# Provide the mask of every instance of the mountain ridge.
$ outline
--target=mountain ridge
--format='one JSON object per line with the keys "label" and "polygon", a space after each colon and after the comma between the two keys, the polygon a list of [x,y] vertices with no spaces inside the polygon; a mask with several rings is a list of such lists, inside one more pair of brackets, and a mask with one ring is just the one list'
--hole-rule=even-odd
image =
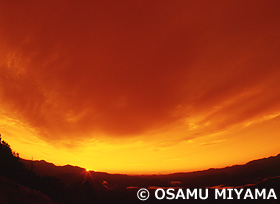
{"label": "mountain ridge", "polygon": [[[169,173],[160,173],[142,174],[116,173],[112,173],[101,171],[88,170],[91,172],[102,173],[104,173],[112,175],[119,175],[138,176],[160,176],[169,175],[182,174],[186,174],[200,172],[212,171],[226,169],[230,168],[241,167],[246,165],[250,165],[261,161],[276,158],[280,158],[280,153],[274,156],[264,157],[259,159],[255,159],[247,162],[243,164],[239,164],[231,165],[223,167],[217,167],[219,168],[212,167],[207,169],[191,171],[181,171]],[[45,160],[31,160],[20,158],[20,160],[26,167],[30,169],[30,167],[28,167],[28,163],[34,162],[35,163],[40,163],[39,165],[43,164],[43,163],[50,166],[61,168],[65,168],[65,169],[69,167],[69,168],[82,170],[83,171],[87,169],[79,166],[69,164],[63,165],[56,165],[53,163],[49,162]]]}
{"label": "mountain ridge", "polygon": [[151,186],[170,186],[173,181],[177,181],[176,185],[182,187],[200,187],[224,185],[231,186],[240,186],[248,184],[257,184],[265,179],[280,176],[280,154],[277,155],[250,161],[243,165],[235,165],[222,168],[212,168],[205,170],[190,172],[179,172],[167,174],[140,175],[118,174],[111,174],[106,172],[86,171],[86,169],[76,166],[67,165],[61,166],[57,166],[52,163],[47,162],[43,160],[37,161],[33,161],[20,159],[20,161],[24,163],[25,166],[31,170],[31,161],[33,166],[33,171],[40,176],[51,176],[59,179],[68,184],[80,182],[84,176],[92,176],[99,184],[105,181],[110,185],[121,188],[126,188],[130,186],[140,186],[144,187]]}

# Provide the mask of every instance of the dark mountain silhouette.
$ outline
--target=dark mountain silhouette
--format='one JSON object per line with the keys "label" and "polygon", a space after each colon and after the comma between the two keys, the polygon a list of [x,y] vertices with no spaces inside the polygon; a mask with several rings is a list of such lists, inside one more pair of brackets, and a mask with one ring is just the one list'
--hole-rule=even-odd
{"label": "dark mountain silhouette", "polygon": [[[182,187],[206,187],[222,185],[227,186],[240,186],[248,184],[257,184],[267,179],[280,176],[280,153],[279,155],[272,157],[251,161],[244,165],[237,165],[229,167],[217,169],[210,169],[202,171],[190,172],[185,172],[161,175],[162,174],[146,175],[134,175],[134,176],[122,174],[110,174],[102,172],[98,172],[90,171],[89,173],[95,181],[106,182],[113,187],[125,188],[135,186],[139,187],[158,186],[168,187],[174,185]],[[38,175],[45,176],[53,176],[62,180],[66,180],[69,182],[79,181],[78,177],[83,177],[85,173],[85,169],[75,166],[68,165],[64,166],[56,166],[53,164],[42,160],[33,162],[34,170]],[[31,164],[31,160],[21,160],[28,169]]]}
{"label": "dark mountain silhouette", "polygon": [[[113,203],[144,203],[136,198],[136,194],[139,188],[146,188],[153,192],[155,188],[159,187],[166,188],[170,187],[195,188],[209,188],[212,194],[215,188],[233,187],[238,188],[265,188],[267,189],[274,188],[280,198],[280,155],[272,157],[251,161],[244,165],[237,165],[229,167],[217,169],[210,169],[202,171],[192,172],[185,172],[161,175],[137,175],[111,174],[103,172],[87,171],[83,168],[69,165],[63,166],[56,166],[43,160],[39,161],[33,161],[20,159],[17,153],[13,152],[8,144],[0,139],[0,203],[43,203],[70,204],[79,203],[83,204],[92,203]],[[209,200],[188,200],[189,203],[266,203],[273,204],[279,202],[274,200],[240,200],[236,201],[207,199]],[[171,203],[167,200],[156,200],[152,198],[147,203]],[[186,203],[186,200],[176,200],[175,203]]]}
{"label": "dark mountain silhouette", "polygon": [[85,169],[77,166],[66,165],[64,166],[57,166],[52,163],[47,162],[43,160],[38,161],[36,160],[34,161],[21,159],[20,160],[26,167],[27,168],[31,170],[31,168],[34,168],[35,171],[41,175],[57,176],[63,174],[67,174],[72,173],[76,174],[85,171]]}
{"label": "dark mountain silhouette", "polygon": [[[280,192],[280,155],[276,156],[252,161],[244,165],[237,165],[229,167],[217,169],[210,169],[202,171],[192,172],[185,172],[162,175],[137,175],[111,174],[103,172],[96,172],[92,171],[88,172],[84,169],[79,167],[67,165],[65,166],[56,166],[51,163],[43,161],[34,161],[33,163],[34,171],[41,176],[54,176],[65,183],[69,186],[78,184],[83,182],[85,179],[89,181],[94,191],[98,193],[99,199],[100,202],[109,203],[117,203],[116,201],[123,203],[138,202],[136,195],[138,189],[144,187],[152,190],[157,187],[171,187],[194,188],[216,187],[220,188],[225,187],[234,187],[239,188],[243,187],[268,188],[266,189],[274,188],[276,192]],[[237,203],[275,203],[275,201],[249,201],[240,201]],[[21,160],[27,167],[30,166],[30,160]],[[226,200],[220,201],[213,200],[217,203],[226,203],[231,202]],[[201,203],[204,201],[193,201],[190,203]],[[155,203],[160,202],[156,200],[149,201]],[[167,201],[161,201],[161,203],[165,203]],[[210,199],[207,203],[211,203]]]}
{"label": "dark mountain silhouette", "polygon": [[62,166],[55,166],[54,164],[47,162],[43,160],[38,161],[34,161],[21,159],[20,160],[25,166],[28,170],[32,171],[41,176],[48,176],[58,178],[66,184],[69,184],[74,183],[79,181],[85,171],[85,169],[80,167],[68,165]]}
{"label": "dark mountain silhouette", "polygon": [[96,197],[94,194],[93,187],[90,182],[82,182],[70,187],[57,178],[50,176],[41,176],[35,173],[34,171],[27,168],[25,166],[20,160],[17,153],[13,152],[10,147],[6,142],[2,140],[1,135],[0,136],[0,164],[1,162],[0,171],[0,203],[9,204],[26,203],[30,203],[34,204],[39,203],[86,203],[84,204],[96,202]]}

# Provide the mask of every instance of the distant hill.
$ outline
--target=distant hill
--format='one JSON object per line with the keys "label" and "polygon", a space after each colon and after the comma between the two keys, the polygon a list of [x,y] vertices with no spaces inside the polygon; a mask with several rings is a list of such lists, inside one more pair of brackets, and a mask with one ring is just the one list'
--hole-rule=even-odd
{"label": "distant hill", "polygon": [[[106,185],[115,188],[125,188],[135,186],[139,187],[160,186],[166,187],[170,186],[191,187],[206,187],[222,185],[225,186],[240,186],[248,184],[257,184],[274,177],[280,176],[280,153],[279,155],[272,157],[251,161],[244,165],[237,165],[229,167],[217,169],[210,169],[202,171],[190,172],[185,172],[161,175],[144,175],[134,176],[122,174],[110,174],[102,172],[97,172],[91,171],[90,174],[95,182],[101,183],[105,181],[109,184]],[[53,176],[68,182],[76,182],[81,181],[85,174],[85,169],[75,166],[68,165],[64,166],[56,166],[53,164],[42,160],[40,161],[33,161],[34,172],[42,176]],[[21,160],[29,170],[31,166],[31,161],[21,159]]]}
{"label": "distant hill", "polygon": [[[79,182],[72,186],[68,186],[59,178],[52,176],[45,176],[36,174],[32,168],[26,168],[19,158],[18,153],[13,152],[9,144],[3,140],[0,133],[0,204],[23,204],[27,203],[38,204],[44,203],[49,204],[49,203],[62,204],[74,204],[78,203],[85,204],[89,204],[96,203],[96,198],[95,191],[91,183],[85,180],[84,182]],[[66,176],[66,179],[71,178],[66,173],[68,168],[72,169],[72,166],[62,168],[63,170],[62,176]],[[58,168],[53,165],[55,170],[54,172],[58,172]],[[68,184],[73,184],[73,179],[72,178]],[[46,167],[42,167],[43,170]]]}
{"label": "distant hill", "polygon": [[47,162],[43,160],[38,161],[38,160],[33,161],[29,160],[20,159],[21,162],[25,165],[27,169],[31,170],[33,167],[35,172],[41,175],[56,176],[58,176],[62,174],[74,174],[83,172],[86,169],[76,166],[67,165],[63,166],[57,166],[52,163]]}
{"label": "distant hill", "polygon": [[[211,189],[209,191],[213,193],[214,188],[225,188],[230,187],[250,189],[251,188],[265,188],[267,189],[274,188],[280,198],[280,155],[272,157],[251,161],[244,165],[237,165],[229,167],[217,169],[210,169],[202,171],[192,172],[185,172],[161,175],[139,175],[111,174],[103,172],[86,171],[84,168],[69,165],[63,166],[57,166],[42,160],[40,161],[32,161],[19,158],[18,154],[14,152],[6,142],[2,140],[0,134],[0,204],[21,204],[30,203],[35,204],[39,203],[48,204],[74,204],[78,203],[85,204],[117,204],[144,203],[138,200],[136,194],[139,188],[147,188],[152,192],[158,187],[168,188],[171,187],[194,188],[198,187]],[[278,200],[238,200],[238,203],[261,203],[276,204]],[[217,201],[217,200],[210,199],[204,202],[206,200],[188,200],[188,203],[232,203],[224,200]],[[169,200],[162,201],[156,200],[151,198],[148,203],[170,203]],[[182,200],[175,203],[186,203],[186,200]]]}
{"label": "distant hill", "polygon": [[[210,169],[202,171],[177,173],[161,175],[139,175],[111,174],[103,172],[96,172],[92,171],[88,172],[85,169],[75,166],[68,165],[64,166],[56,166],[45,161],[33,161],[31,166],[31,161],[27,160],[21,160],[29,170],[33,165],[33,171],[40,176],[52,176],[66,184],[69,188],[79,190],[83,192],[87,192],[86,196],[92,196],[96,203],[112,204],[119,203],[140,203],[136,196],[137,190],[142,187],[152,190],[158,187],[171,187],[194,188],[198,187],[205,188],[222,188],[226,187],[245,188],[265,188],[267,189],[274,188],[276,192],[280,193],[280,155],[276,156],[252,161],[244,165],[237,165],[229,167],[217,169]],[[188,203],[236,203],[235,201],[225,200],[218,201],[209,199],[205,202],[202,200],[189,200]],[[238,203],[261,203],[276,204],[276,200],[239,200]],[[167,200],[163,201],[154,200],[150,200],[146,203],[171,203]],[[184,199],[175,203],[187,203]]]}

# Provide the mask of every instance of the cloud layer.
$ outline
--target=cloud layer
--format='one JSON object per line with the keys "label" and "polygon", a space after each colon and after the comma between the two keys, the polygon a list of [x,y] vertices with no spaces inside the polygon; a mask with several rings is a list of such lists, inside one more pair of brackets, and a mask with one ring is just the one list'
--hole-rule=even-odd
{"label": "cloud layer", "polygon": [[58,1],[8,1],[1,2],[0,11],[0,64],[0,105],[7,114],[24,122],[41,132],[42,139],[58,140],[77,135],[82,139],[93,137],[91,133],[100,133],[112,137],[128,137],[154,131],[163,131],[163,127],[170,129],[183,125],[186,130],[197,129],[210,132],[221,131],[237,124],[246,124],[280,112],[280,93],[277,87],[280,87],[280,52],[279,1],[236,1],[231,3],[222,1],[189,3],[184,1],[171,2],[167,1],[130,1],[119,3],[112,1]]}

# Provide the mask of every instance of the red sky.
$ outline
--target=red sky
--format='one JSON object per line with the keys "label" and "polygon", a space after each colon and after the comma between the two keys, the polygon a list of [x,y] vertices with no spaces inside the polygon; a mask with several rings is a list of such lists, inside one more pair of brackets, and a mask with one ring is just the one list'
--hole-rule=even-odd
{"label": "red sky", "polygon": [[69,163],[96,170],[127,173],[156,173],[198,169],[242,163],[248,160],[279,153],[280,111],[280,44],[279,40],[280,32],[280,4],[278,0],[264,1],[158,1],[52,1],[12,1],[0,1],[0,131],[5,139],[25,158],[45,159],[56,164],[64,164]]}

